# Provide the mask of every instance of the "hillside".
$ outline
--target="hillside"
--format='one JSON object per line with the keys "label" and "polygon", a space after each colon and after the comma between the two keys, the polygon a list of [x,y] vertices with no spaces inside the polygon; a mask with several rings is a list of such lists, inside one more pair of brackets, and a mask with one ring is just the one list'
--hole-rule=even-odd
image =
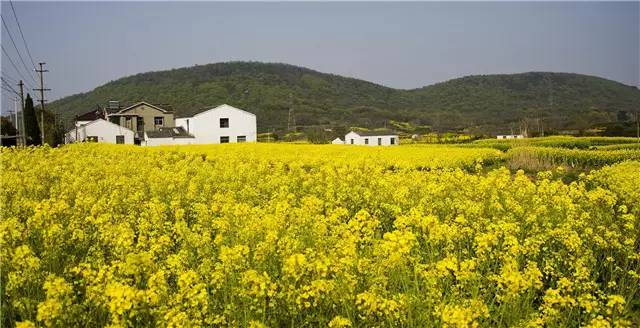
{"label": "hillside", "polygon": [[562,73],[527,73],[503,75],[470,76],[412,90],[393,89],[366,81],[329,74],[291,65],[250,62],[229,62],[138,74],[107,83],[89,92],[66,97],[51,103],[49,108],[59,114],[65,122],[70,122],[74,117],[110,100],[132,103],[141,100],[172,105],[178,116],[193,114],[205,107],[226,103],[257,113],[259,131],[286,128],[289,107],[295,108],[295,118],[298,125],[314,125],[378,127],[391,120],[429,126],[438,131],[448,131],[469,128],[476,131],[489,132],[509,129],[524,119],[542,118],[549,129],[582,129],[598,124],[615,121],[619,111],[633,111],[640,107],[640,91],[633,87],[597,77]]}

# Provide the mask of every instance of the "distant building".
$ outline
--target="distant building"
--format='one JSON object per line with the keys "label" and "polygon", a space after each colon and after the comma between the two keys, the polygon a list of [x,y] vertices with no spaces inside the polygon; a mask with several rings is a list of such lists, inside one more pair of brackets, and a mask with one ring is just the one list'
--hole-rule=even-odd
{"label": "distant building", "polygon": [[129,129],[100,118],[81,125],[77,125],[65,134],[65,143],[84,142],[93,142],[119,144],[134,144],[135,132]]}
{"label": "distant building", "polygon": [[381,146],[392,146],[399,145],[399,138],[396,132],[389,131],[352,131],[345,135],[344,144],[358,145]]}
{"label": "distant building", "polygon": [[332,142],[332,144],[344,144],[344,141],[339,138],[335,138]]}
{"label": "distant building", "polygon": [[522,139],[526,137],[522,134],[507,134],[505,135],[497,135],[497,139]]}
{"label": "distant building", "polygon": [[256,115],[247,111],[225,104],[204,111],[189,117],[176,118],[176,125],[184,128],[186,132],[194,136],[193,143],[198,144],[238,143],[245,142],[255,142],[257,137]]}

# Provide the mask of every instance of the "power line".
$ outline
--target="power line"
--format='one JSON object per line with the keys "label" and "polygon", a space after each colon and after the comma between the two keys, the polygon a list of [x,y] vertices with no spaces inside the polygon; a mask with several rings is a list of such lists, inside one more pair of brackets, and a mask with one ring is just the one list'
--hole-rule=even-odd
{"label": "power line", "polygon": [[2,77],[0,77],[0,80],[4,83],[5,83],[7,87],[11,89],[14,93],[18,94],[18,93],[14,88],[13,90],[12,84],[8,82]]}
{"label": "power line", "polygon": [[36,81],[31,74],[29,74],[31,71],[26,65],[14,40],[12,34],[2,16],[0,16],[0,18],[4,27],[7,32],[20,60],[25,70],[28,74],[27,74],[35,83]]}
{"label": "power line", "polygon": [[28,55],[35,70],[36,66],[35,63],[30,53],[30,51],[25,38],[22,31],[15,9],[11,0],[9,0],[10,5],[15,19],[23,42]]}
{"label": "power line", "polygon": [[9,89],[3,85],[0,85],[0,89],[1,88],[6,91],[12,93],[17,94],[15,95],[19,96],[19,93],[18,93],[14,90]]}
{"label": "power line", "polygon": [[2,51],[7,57],[12,65],[15,71],[25,82],[26,84],[26,80],[20,71],[15,64],[12,58],[11,57],[2,45],[0,44]]}
{"label": "power line", "polygon": [[18,79],[16,79],[11,76],[7,74],[3,71],[1,71],[1,76],[5,78],[6,79],[10,80],[10,82],[14,83],[12,84],[16,84],[18,83],[14,81],[18,81]]}

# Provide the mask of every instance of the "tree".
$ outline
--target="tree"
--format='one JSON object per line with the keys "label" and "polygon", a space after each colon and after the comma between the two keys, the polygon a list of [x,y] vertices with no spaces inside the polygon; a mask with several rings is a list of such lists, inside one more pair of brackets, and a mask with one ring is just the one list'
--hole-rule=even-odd
{"label": "tree", "polygon": [[42,143],[40,131],[38,126],[38,122],[36,114],[31,96],[28,93],[25,100],[24,114],[24,119],[26,142],[27,145],[39,145]]}
{"label": "tree", "polygon": [[0,131],[2,135],[9,136],[14,136],[18,134],[17,130],[14,125],[8,117],[3,116],[0,118],[1,122]]}

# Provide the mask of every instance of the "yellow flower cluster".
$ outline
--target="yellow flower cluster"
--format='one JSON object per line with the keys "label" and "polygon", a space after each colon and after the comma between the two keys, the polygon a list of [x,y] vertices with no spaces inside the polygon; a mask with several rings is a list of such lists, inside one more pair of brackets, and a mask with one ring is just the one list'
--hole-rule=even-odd
{"label": "yellow flower cluster", "polygon": [[447,146],[405,146],[389,148],[259,144],[152,148],[84,144],[55,148],[1,149],[0,234],[2,327],[219,327],[375,327],[399,326],[408,327],[629,327],[638,326],[640,290],[640,162],[629,161],[568,178],[560,170],[529,175],[504,168],[485,169],[501,156],[498,150]]}

